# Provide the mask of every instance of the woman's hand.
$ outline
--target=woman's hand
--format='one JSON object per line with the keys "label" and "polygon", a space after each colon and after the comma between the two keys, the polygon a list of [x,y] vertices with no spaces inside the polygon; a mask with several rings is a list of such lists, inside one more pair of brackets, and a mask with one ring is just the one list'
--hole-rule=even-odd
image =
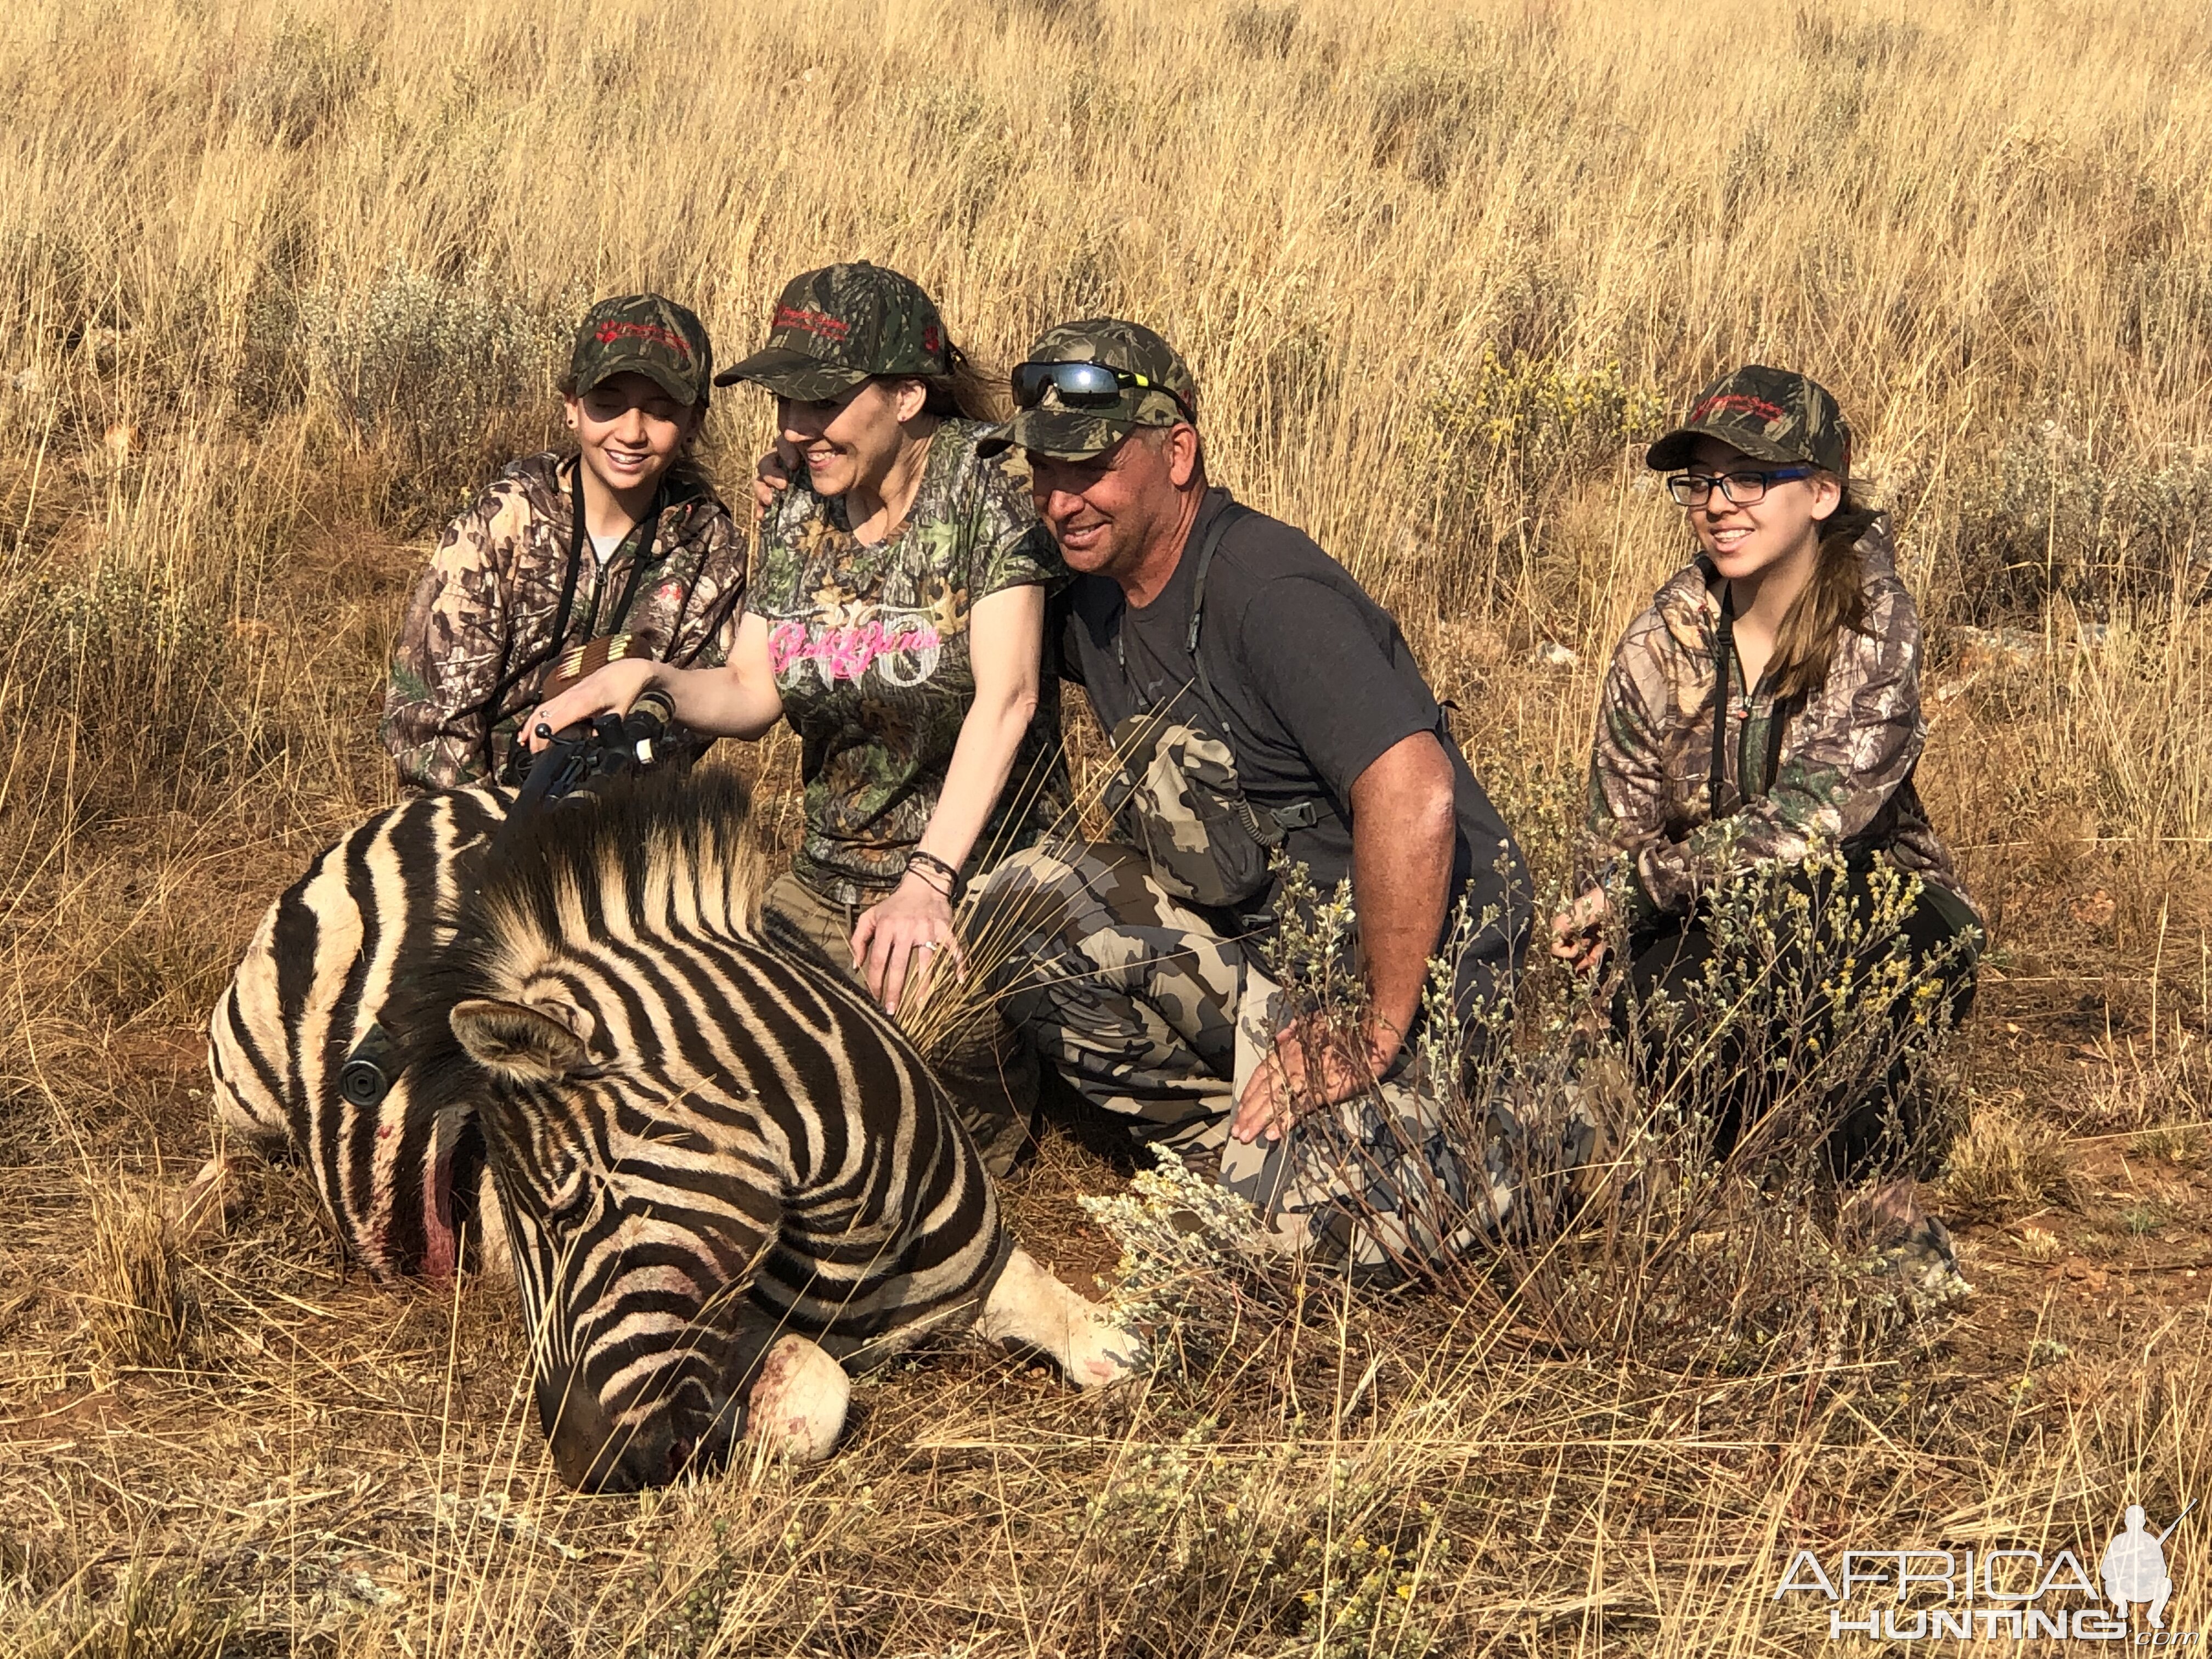
{"label": "woman's hand", "polygon": [[909,872],[891,895],[861,914],[851,941],[855,969],[861,970],[870,993],[894,1016],[909,988],[917,998],[925,993],[939,957],[950,955],[958,975],[964,980],[964,964],[955,937],[951,904],[944,893],[917,873]]}
{"label": "woman's hand", "polygon": [[787,490],[799,463],[796,448],[779,438],[772,448],[757,460],[753,493],[756,526],[775,509],[780,494]]}
{"label": "woman's hand", "polygon": [[1549,954],[1568,963],[1577,972],[1591,971],[1602,965],[1609,948],[1606,935],[1613,912],[1604,889],[1593,886],[1553,919]]}
{"label": "woman's hand", "polygon": [[652,686],[658,664],[648,659],[634,658],[607,664],[538,707],[525,718],[522,729],[524,741],[533,753],[543,750],[561,730],[602,714],[627,714],[633,703]]}

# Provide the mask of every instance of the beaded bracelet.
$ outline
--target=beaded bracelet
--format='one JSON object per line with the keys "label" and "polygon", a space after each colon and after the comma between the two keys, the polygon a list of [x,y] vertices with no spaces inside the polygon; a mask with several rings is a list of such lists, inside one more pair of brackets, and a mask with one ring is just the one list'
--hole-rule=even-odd
{"label": "beaded bracelet", "polygon": [[[952,901],[961,884],[960,872],[948,862],[917,847],[908,854],[908,872],[920,874],[926,884],[939,891],[949,902]],[[942,889],[928,876],[931,871],[943,875],[945,884]]]}

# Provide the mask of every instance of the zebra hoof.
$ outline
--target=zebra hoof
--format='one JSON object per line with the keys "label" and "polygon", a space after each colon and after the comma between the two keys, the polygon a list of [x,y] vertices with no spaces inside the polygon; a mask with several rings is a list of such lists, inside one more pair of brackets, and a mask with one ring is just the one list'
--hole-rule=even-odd
{"label": "zebra hoof", "polygon": [[985,1340],[1041,1350],[1054,1360],[1069,1380],[1083,1389],[1107,1387],[1130,1376],[1142,1362],[1146,1350],[1139,1339],[1108,1323],[1095,1305],[1057,1279],[1020,1248],[1012,1250],[977,1320],[976,1333]]}
{"label": "zebra hoof", "polygon": [[1072,1332],[1065,1368],[1070,1379],[1085,1390],[1105,1388],[1128,1379],[1144,1362],[1149,1352],[1141,1339],[1096,1316],[1083,1322],[1083,1328]]}
{"label": "zebra hoof", "polygon": [[843,1428],[850,1398],[850,1380],[842,1366],[816,1343],[795,1334],[780,1337],[765,1354],[750,1393],[745,1437],[770,1452],[799,1462],[819,1462],[830,1456]]}

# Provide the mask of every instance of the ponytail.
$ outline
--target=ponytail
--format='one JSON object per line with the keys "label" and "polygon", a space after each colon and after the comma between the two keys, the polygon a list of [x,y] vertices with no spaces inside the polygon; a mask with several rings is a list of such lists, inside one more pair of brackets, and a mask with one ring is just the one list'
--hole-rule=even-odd
{"label": "ponytail", "polygon": [[1767,671],[1779,699],[1801,699],[1817,691],[1825,683],[1832,661],[1837,641],[1843,629],[1865,632],[1863,597],[1864,562],[1856,544],[1877,520],[1878,514],[1858,498],[1846,482],[1837,507],[1822,528],[1812,579],[1785,614],[1778,630],[1773,659]]}
{"label": "ponytail", "polygon": [[977,422],[995,423],[1002,418],[1004,376],[986,374],[958,347],[947,343],[948,369],[943,374],[920,377],[927,392],[923,413],[944,418],[962,418]]}

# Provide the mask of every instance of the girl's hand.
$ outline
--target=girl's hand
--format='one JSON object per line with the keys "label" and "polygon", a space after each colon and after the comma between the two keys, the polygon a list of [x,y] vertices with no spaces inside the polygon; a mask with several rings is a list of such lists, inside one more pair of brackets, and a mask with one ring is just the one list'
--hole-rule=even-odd
{"label": "girl's hand", "polygon": [[631,658],[605,665],[533,710],[523,721],[522,738],[533,753],[543,750],[561,730],[602,714],[627,714],[633,703],[652,685],[657,664],[648,659]]}
{"label": "girl's hand", "polygon": [[955,936],[951,905],[945,895],[918,874],[908,873],[892,895],[862,913],[851,941],[855,969],[861,969],[870,992],[890,1014],[896,1015],[905,992],[910,988],[917,998],[925,992],[940,957],[950,956],[959,977],[964,981],[964,963]]}
{"label": "girl's hand", "polygon": [[1613,912],[1603,888],[1590,888],[1553,919],[1549,954],[1568,963],[1577,972],[1589,972],[1601,965],[1609,950],[1605,934]]}
{"label": "girl's hand", "polygon": [[779,495],[787,490],[799,462],[796,448],[779,438],[770,451],[762,456],[757,464],[753,495],[757,526],[775,508]]}

